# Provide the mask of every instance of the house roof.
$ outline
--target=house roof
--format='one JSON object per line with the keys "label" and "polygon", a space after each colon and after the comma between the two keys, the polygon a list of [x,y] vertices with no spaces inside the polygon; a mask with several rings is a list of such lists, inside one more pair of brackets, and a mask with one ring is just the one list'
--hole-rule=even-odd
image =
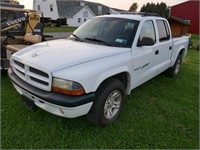
{"label": "house roof", "polygon": [[174,20],[182,24],[190,26],[190,23],[186,21],[181,18],[170,16],[172,17],[168,18],[168,20]]}
{"label": "house roof", "polygon": [[[102,13],[101,15],[109,13],[110,11],[109,7],[106,6],[99,3],[95,3],[82,0],[56,0],[58,9],[58,13],[59,17],[72,17],[77,13],[83,8],[86,6],[88,6],[93,13],[97,16],[101,14],[98,13],[98,6],[102,6]],[[86,5],[81,5],[81,3],[83,3]]]}
{"label": "house roof", "polygon": [[187,0],[189,1],[184,1],[186,2],[179,3],[175,5],[171,6],[172,7],[179,5],[183,5],[182,4],[194,1],[195,0]]}

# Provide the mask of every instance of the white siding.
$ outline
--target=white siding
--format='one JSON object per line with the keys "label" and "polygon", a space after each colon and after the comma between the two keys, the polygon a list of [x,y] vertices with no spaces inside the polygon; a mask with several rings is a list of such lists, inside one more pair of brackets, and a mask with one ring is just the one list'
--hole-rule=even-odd
{"label": "white siding", "polygon": [[[44,17],[47,17],[52,19],[55,20],[59,18],[57,5],[56,0],[33,0],[33,9],[38,10],[38,7],[43,13]],[[78,27],[84,23],[86,21],[94,17],[95,17],[95,15],[88,6],[86,6],[84,2],[81,2],[80,5],[86,7],[84,7],[76,14],[72,17],[71,18],[67,18],[67,22],[68,26],[77,27]],[[118,14],[121,13],[115,10],[110,8],[110,13],[113,14]],[[97,8],[99,13],[102,13],[102,6],[100,6]],[[80,22],[78,21],[79,19],[80,21]],[[67,17],[67,14],[66,15]]]}
{"label": "white siding", "polygon": [[[33,9],[38,10],[38,6],[39,6],[41,11],[43,11],[44,18],[45,17],[51,18],[55,20],[56,20],[58,17],[59,19],[57,5],[56,0],[33,0]],[[50,8],[51,8],[52,6],[53,10],[52,12]]]}
{"label": "white siding", "polygon": [[[95,16],[93,12],[86,6],[82,9],[78,12],[78,13],[73,16],[73,18],[67,18],[67,22],[68,26],[74,27],[78,27],[83,24],[86,19],[86,21],[94,17]],[[81,18],[80,21],[81,22],[78,22],[79,18]]]}

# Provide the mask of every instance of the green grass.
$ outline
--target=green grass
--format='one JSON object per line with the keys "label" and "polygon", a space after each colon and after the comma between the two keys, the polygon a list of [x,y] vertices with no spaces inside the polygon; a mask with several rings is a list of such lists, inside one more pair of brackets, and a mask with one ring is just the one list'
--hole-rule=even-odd
{"label": "green grass", "polygon": [[[39,109],[37,112],[33,113],[26,108],[22,103],[20,95],[15,91],[6,74],[2,75],[1,104],[1,148],[6,149],[62,149],[98,148],[119,149],[123,148],[136,149],[192,149],[199,149],[199,52],[193,49],[190,49],[186,58],[183,63],[179,76],[175,78],[170,78],[162,74],[132,91],[131,95],[127,98],[123,112],[118,120],[113,124],[104,128],[98,128],[91,125],[87,120],[85,116],[73,119],[68,119],[55,116]],[[197,45],[198,37],[194,39],[194,44]]]}
{"label": "green grass", "polygon": [[45,27],[44,30],[44,32],[72,32],[78,28],[74,27]]}

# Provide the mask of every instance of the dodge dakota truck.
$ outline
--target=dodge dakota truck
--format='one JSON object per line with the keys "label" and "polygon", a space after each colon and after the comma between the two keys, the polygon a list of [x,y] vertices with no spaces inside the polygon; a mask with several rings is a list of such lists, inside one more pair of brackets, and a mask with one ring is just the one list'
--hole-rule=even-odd
{"label": "dodge dakota truck", "polygon": [[16,90],[21,94],[25,104],[34,110],[38,107],[50,113],[67,118],[72,118],[87,115],[88,120],[93,124],[97,126],[105,126],[114,122],[119,116],[122,111],[126,95],[130,94],[132,90],[142,84],[163,72],[171,76],[176,76],[179,72],[182,61],[186,55],[188,44],[188,37],[185,36],[177,38],[172,38],[170,27],[166,19],[161,17],[140,15],[120,14],[122,15],[106,15],[95,17],[86,22],[75,31],[68,38],[43,42],[28,47],[12,55],[10,62],[11,66],[8,71],[8,75]]}

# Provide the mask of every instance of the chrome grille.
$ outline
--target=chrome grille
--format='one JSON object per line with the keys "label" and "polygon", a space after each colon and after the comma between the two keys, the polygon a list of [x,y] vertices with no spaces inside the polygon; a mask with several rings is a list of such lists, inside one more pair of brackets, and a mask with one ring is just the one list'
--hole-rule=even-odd
{"label": "chrome grille", "polygon": [[48,71],[33,67],[33,66],[26,64],[14,59],[11,60],[11,65],[16,75],[23,80],[31,85],[46,91],[50,91],[51,89],[51,73],[49,72]]}

